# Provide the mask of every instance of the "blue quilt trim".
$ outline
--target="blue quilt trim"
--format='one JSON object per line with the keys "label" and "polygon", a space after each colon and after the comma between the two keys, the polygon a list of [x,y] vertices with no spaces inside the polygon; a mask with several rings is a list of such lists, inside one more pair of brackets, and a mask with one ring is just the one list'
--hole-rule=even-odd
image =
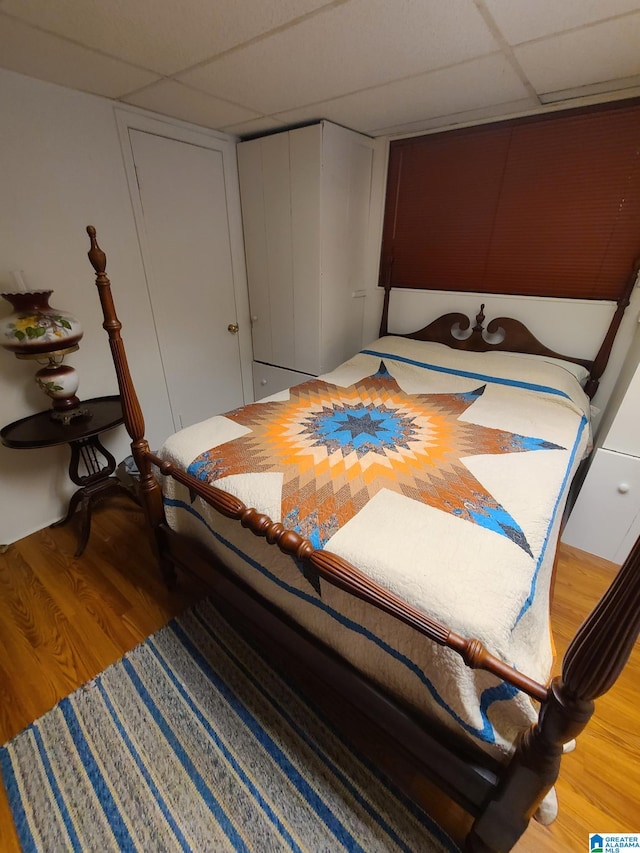
{"label": "blue quilt trim", "polygon": [[519,613],[515,620],[514,629],[531,605],[535,596],[539,573],[548,544],[551,530],[555,521],[561,498],[567,485],[569,475],[574,463],[580,440],[584,430],[588,423],[587,418],[583,416],[580,423],[561,486],[558,492],[545,537],[532,579],[529,595],[525,600]]}
{"label": "blue quilt trim", "polygon": [[437,372],[496,384],[522,388],[528,390],[560,396],[567,399],[571,399],[567,393],[555,388],[528,382],[503,378],[484,374],[444,367],[391,353],[365,349],[360,353],[402,362]]}

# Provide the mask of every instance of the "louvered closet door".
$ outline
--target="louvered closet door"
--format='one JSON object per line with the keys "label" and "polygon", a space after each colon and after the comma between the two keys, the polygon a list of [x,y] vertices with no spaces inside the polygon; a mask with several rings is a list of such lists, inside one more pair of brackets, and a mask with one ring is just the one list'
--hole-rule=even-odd
{"label": "louvered closet door", "polygon": [[143,228],[142,241],[147,281],[175,427],[181,428],[244,404],[238,334],[228,331],[228,326],[237,322],[223,158],[221,152],[131,128],[130,136],[142,209]]}

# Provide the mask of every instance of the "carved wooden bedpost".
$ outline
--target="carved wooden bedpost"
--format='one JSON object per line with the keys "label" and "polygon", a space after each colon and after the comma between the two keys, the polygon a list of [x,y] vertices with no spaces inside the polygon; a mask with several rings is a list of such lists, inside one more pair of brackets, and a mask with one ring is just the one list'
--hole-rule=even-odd
{"label": "carved wooden bedpost", "polygon": [[390,295],[392,284],[391,282],[394,259],[392,256],[389,260],[384,281],[384,294],[383,307],[381,315],[381,321],[379,331],[379,337],[385,337],[388,333],[388,322]]}
{"label": "carved wooden bedpost", "polygon": [[387,283],[384,288],[384,296],[383,307],[381,317],[381,322],[379,332],[379,337],[385,337],[388,333],[388,322],[389,306],[391,286]]}
{"label": "carved wooden bedpost", "polygon": [[[552,680],[548,701],[541,706],[538,722],[525,733],[512,760],[508,773],[492,801],[474,824],[466,846],[469,851],[509,850],[523,832],[541,800],[556,781],[564,744],[578,735],[585,727],[594,711],[594,701],[611,688],[624,668],[640,631],[640,537],[611,585],[574,637],[563,659],[562,675]],[[516,814],[525,816],[514,821]]]}
{"label": "carved wooden bedpost", "polygon": [[154,476],[151,464],[145,454],[150,448],[144,436],[145,424],[138,398],[130,375],[123,341],[120,334],[121,324],[117,317],[111,291],[110,281],[106,274],[106,256],[97,243],[95,226],[87,226],[87,232],[90,238],[91,246],[88,257],[96,273],[96,285],[98,289],[104,318],[103,327],[107,332],[122,402],[124,423],[131,440],[132,453],[140,474],[140,494],[147,520],[154,532],[154,543],[157,557],[164,577],[168,584],[173,584],[175,580],[175,567],[163,554],[162,541],[159,526],[165,521],[161,490]]}
{"label": "carved wooden bedpost", "polygon": [[600,380],[608,363],[613,344],[626,309],[630,303],[631,296],[640,272],[640,258],[636,258],[633,264],[631,273],[624,291],[618,301],[615,312],[602,344],[594,361],[589,381],[585,386],[585,391],[592,400],[597,390]]}

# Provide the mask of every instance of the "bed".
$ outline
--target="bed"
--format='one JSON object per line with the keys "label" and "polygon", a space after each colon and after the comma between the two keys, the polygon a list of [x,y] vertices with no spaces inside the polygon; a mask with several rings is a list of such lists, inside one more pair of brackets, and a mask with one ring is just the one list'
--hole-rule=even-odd
{"label": "bed", "polygon": [[210,573],[221,605],[319,700],[340,697],[338,720],[357,739],[370,731],[376,757],[389,756],[403,788],[414,791],[416,774],[433,780],[474,817],[466,848],[477,851],[511,849],[533,816],[550,821],[555,809],[553,789],[563,748],[588,723],[595,698],[611,686],[624,664],[640,627],[640,545],[636,546],[609,591],[574,640],[564,660],[562,677],[549,682],[553,653],[549,616],[555,551],[570,484],[590,448],[589,409],[636,276],[621,300],[596,360],[588,361],[550,351],[518,321],[500,317],[486,325],[482,306],[473,326],[464,314],[448,314],[409,336],[388,335],[389,287],[386,291],[380,337],[331,373],[177,433],[155,454],[144,439],[144,422],[127,364],[103,254],[89,225],[90,249],[134,457],[140,473],[140,492],[159,561],[168,583],[175,582],[176,568],[197,566]]}

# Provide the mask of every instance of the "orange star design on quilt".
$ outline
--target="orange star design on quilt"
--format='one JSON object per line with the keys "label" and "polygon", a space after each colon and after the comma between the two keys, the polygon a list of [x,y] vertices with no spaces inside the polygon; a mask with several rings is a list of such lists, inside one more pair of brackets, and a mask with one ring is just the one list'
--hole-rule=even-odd
{"label": "orange star design on quilt", "polygon": [[525,534],[510,514],[497,502],[464,464],[463,457],[480,454],[498,454],[562,448],[550,442],[460,420],[460,416],[483,394],[486,386],[464,393],[406,394],[381,362],[378,372],[345,388],[315,379],[291,388],[289,400],[254,403],[228,413],[224,416],[249,428],[252,432],[203,452],[189,467],[189,473],[212,484],[229,475],[266,472],[283,472],[281,523],[308,539],[315,548],[320,548],[382,489],[392,490],[508,538],[532,556]]}

